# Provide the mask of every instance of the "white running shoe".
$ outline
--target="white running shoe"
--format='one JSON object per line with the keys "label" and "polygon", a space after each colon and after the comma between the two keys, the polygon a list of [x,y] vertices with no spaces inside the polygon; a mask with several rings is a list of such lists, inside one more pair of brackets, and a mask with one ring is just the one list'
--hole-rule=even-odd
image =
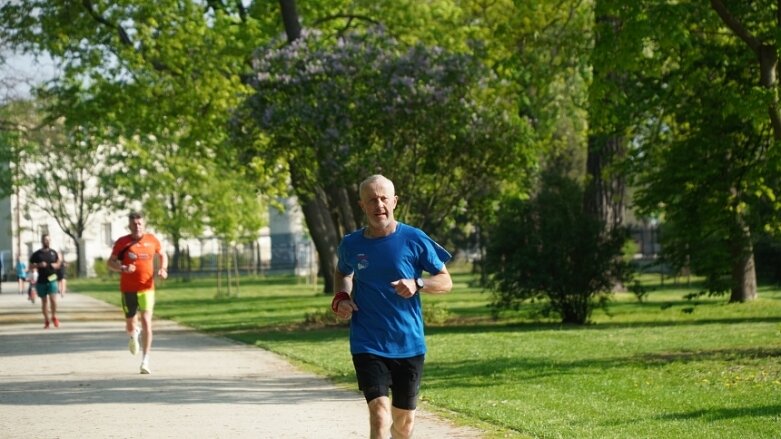
{"label": "white running shoe", "polygon": [[131,354],[132,355],[136,355],[138,352],[140,346],[139,343],[138,338],[139,340],[140,329],[136,329],[134,333],[130,338],[129,342],[128,343],[128,348]]}
{"label": "white running shoe", "polygon": [[140,374],[151,374],[151,370],[148,363],[148,360],[141,362],[140,370]]}

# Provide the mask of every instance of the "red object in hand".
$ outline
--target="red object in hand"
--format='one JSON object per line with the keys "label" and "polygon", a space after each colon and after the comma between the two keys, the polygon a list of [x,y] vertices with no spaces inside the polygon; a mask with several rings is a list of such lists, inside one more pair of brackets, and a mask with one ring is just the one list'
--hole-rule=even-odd
{"label": "red object in hand", "polygon": [[336,313],[340,302],[346,300],[350,300],[351,298],[349,294],[346,292],[342,291],[337,293],[334,297],[332,301],[331,307],[333,312]]}

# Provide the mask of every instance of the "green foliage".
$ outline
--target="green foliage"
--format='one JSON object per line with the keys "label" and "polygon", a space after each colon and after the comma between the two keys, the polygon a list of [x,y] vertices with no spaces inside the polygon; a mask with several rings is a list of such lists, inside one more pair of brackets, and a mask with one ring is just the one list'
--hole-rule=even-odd
{"label": "green foliage", "polygon": [[4,103],[0,107],[0,163],[4,164],[0,166],[0,197],[6,197],[30,183],[29,176],[24,172],[25,164],[30,163],[35,157],[34,153],[36,144],[44,137],[38,127],[41,122],[41,112],[38,103],[31,101],[18,100]]}
{"label": "green foliage", "polygon": [[[654,217],[667,225],[662,237],[664,258],[676,270],[686,266],[710,279],[706,288],[713,293],[744,288],[740,273],[748,273],[752,241],[758,231],[777,229],[779,206],[776,195],[781,188],[778,181],[780,155],[774,144],[771,120],[773,96],[778,94],[778,83],[764,89],[758,87],[757,53],[735,36],[715,9],[721,2],[673,2],[604,0],[596,3],[601,35],[608,40],[601,50],[595,51],[592,63],[619,81],[601,81],[602,88],[594,88],[595,98],[616,103],[612,106],[593,108],[610,112],[596,115],[600,121],[614,121],[621,126],[632,127],[633,139],[629,171],[637,188],[635,203],[641,214]],[[757,42],[777,53],[774,7],[753,8],[739,2],[724,2],[731,21],[740,24]]]}
{"label": "green foliage", "polygon": [[494,291],[494,301],[492,305],[496,312],[505,309],[518,309],[523,302],[543,300],[546,304],[542,312],[559,315],[563,323],[587,324],[594,306],[605,304],[616,281],[624,281],[628,273],[628,264],[621,257],[621,251],[627,237],[620,228],[609,234],[604,234],[602,224],[582,211],[583,187],[559,169],[551,169],[543,174],[539,193],[532,200],[507,199],[501,206],[497,222],[491,229],[487,250],[486,269],[491,275],[489,284]]}
{"label": "green foliage", "polygon": [[426,303],[423,308],[423,317],[425,325],[442,325],[452,318],[453,314],[449,310],[445,303],[433,302],[435,303]]}
{"label": "green foliage", "polygon": [[100,279],[107,279],[110,277],[110,273],[106,264],[106,260],[102,257],[94,258],[94,269],[96,277]]}
{"label": "green foliage", "polygon": [[638,302],[644,302],[646,299],[650,291],[646,286],[639,282],[634,281],[629,285],[628,290],[637,297]]}
{"label": "green foliage", "polygon": [[322,310],[309,313],[305,313],[304,318],[304,325],[327,326],[346,325],[347,321],[339,319],[333,311],[329,310]]}
{"label": "green foliage", "polygon": [[[687,270],[696,275],[704,276],[706,280],[704,284],[706,292],[716,295],[722,295],[730,290],[730,257],[725,236],[710,231],[692,230],[697,228],[689,226],[679,226],[680,222],[674,219],[661,225],[660,230],[660,244],[662,248],[660,263],[668,265],[674,274]],[[701,229],[711,224],[704,219]]]}
{"label": "green foliage", "polygon": [[67,126],[84,128],[91,143],[111,150],[90,165],[100,164],[111,172],[91,174],[107,192],[102,195],[103,204],[111,203],[116,210],[141,203],[151,223],[177,243],[181,238],[199,236],[207,225],[228,241],[254,235],[263,223],[263,206],[257,196],[257,188],[264,187],[272,197],[278,185],[250,179],[238,169],[233,146],[227,143],[228,119],[247,89],[241,78],[248,68],[247,62],[255,45],[267,39],[242,7],[224,6],[214,2],[206,6],[195,2],[147,1],[143,0],[110,4],[103,2],[57,3],[26,0],[3,6],[0,15],[0,37],[12,43],[18,50],[52,54],[62,74],[38,90],[38,94],[47,98],[49,116],[64,119]]}

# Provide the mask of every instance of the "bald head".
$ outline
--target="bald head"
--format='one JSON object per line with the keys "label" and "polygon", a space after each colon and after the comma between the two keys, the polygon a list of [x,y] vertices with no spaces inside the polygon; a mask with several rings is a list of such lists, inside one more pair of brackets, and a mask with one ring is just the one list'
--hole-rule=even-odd
{"label": "bald head", "polygon": [[397,199],[393,182],[382,175],[373,175],[364,180],[359,186],[360,194],[359,204],[361,208],[366,215],[368,222],[367,236],[375,237],[386,236],[394,231],[396,224],[393,213],[397,203]]}
{"label": "bald head", "polygon": [[360,183],[359,188],[359,194],[363,194],[365,190],[369,187],[376,185],[383,187],[386,191],[385,190],[386,195],[391,196],[395,196],[395,188],[393,182],[389,179],[380,174],[376,174],[367,178]]}

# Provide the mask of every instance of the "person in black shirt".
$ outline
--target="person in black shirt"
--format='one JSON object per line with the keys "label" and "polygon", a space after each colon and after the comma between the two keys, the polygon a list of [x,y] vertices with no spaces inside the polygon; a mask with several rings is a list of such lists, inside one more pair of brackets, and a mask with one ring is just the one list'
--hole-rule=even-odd
{"label": "person in black shirt", "polygon": [[[56,250],[50,248],[50,237],[47,233],[41,236],[42,248],[33,253],[30,259],[30,267],[37,269],[38,274],[36,286],[36,291],[41,300],[42,311],[44,318],[44,329],[48,329],[52,322],[55,327],[59,327],[60,321],[56,316],[57,306],[57,295],[58,291],[57,272],[61,265],[61,260]],[[49,318],[49,313],[51,316],[51,321]]]}

